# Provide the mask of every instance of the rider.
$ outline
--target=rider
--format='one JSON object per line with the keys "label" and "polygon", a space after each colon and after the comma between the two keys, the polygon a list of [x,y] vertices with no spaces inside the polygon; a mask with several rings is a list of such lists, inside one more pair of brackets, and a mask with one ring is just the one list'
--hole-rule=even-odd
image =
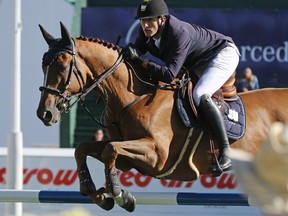
{"label": "rider", "polygon": [[180,74],[181,68],[184,67],[195,72],[199,79],[194,89],[193,96],[197,108],[208,127],[217,140],[219,148],[219,161],[220,169],[216,166],[212,169],[217,172],[228,171],[231,167],[231,160],[227,157],[225,152],[229,147],[229,143],[222,116],[217,106],[213,101],[211,97],[229,78],[234,72],[239,62],[239,52],[232,39],[219,33],[197,25],[184,22],[169,14],[167,4],[162,0],[143,0],[138,7],[136,19],[140,20],[141,27],[139,30],[139,34],[134,44],[130,44],[123,49],[124,57],[131,59],[142,59],[141,55],[148,52],[162,60],[164,64],[160,65],[146,59],[142,63],[146,73],[153,78],[159,81],[169,83]]}

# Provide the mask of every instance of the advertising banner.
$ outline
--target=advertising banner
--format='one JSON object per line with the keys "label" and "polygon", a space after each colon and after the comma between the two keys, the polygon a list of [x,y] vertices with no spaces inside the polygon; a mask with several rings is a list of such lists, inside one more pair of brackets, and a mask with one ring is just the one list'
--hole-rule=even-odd
{"label": "advertising banner", "polygon": [[[23,189],[42,190],[79,190],[79,181],[77,176],[76,165],[74,157],[74,149],[48,149],[24,148]],[[127,172],[118,171],[118,175],[119,181],[123,188],[132,192],[181,192],[218,193],[238,193],[237,182],[233,172],[225,173],[217,178],[213,178],[209,175],[202,175],[200,179],[194,182],[184,182],[172,180],[159,180],[142,174],[133,169]],[[241,215],[251,215],[256,216],[261,215],[259,209],[254,207],[232,206],[212,206],[208,205],[196,206],[159,206],[150,204],[152,205],[137,205],[136,209],[133,215],[138,216],[145,216],[178,215],[180,211],[182,215],[191,215],[191,212],[196,215],[209,216],[212,214],[225,215],[233,215],[237,212]],[[64,215],[63,212],[67,215],[83,215],[81,214],[69,214],[67,212],[79,209],[87,211],[85,215],[91,215],[104,216],[108,215],[107,211],[100,209],[97,205],[73,204],[42,204],[26,203],[23,205],[24,213],[31,215]],[[105,185],[104,168],[103,164],[92,158],[88,157],[87,161],[90,172],[97,189]],[[0,190],[5,188],[7,179],[6,154],[6,148],[0,148]],[[108,212],[112,216],[121,216],[128,215],[126,211],[116,205],[114,209]],[[4,203],[0,203],[0,215],[4,215]]]}
{"label": "advertising banner", "polygon": [[[235,43],[239,48],[241,55],[240,63],[237,69],[237,76],[241,77],[242,72],[245,67],[251,67],[254,73],[258,76],[260,87],[288,87],[288,30],[287,25],[288,15],[288,11],[280,10],[231,9],[202,9],[179,8],[170,10],[171,14],[187,22],[198,24],[232,37]],[[85,8],[82,12],[82,35],[92,37],[98,37],[106,40],[110,42],[115,42],[119,34],[122,38],[120,45],[123,46],[130,42],[134,42],[136,36],[138,32],[139,22],[134,19],[136,12],[136,8],[108,8],[99,7],[95,8]]]}
{"label": "advertising banner", "polygon": [[[38,151],[38,155],[29,156],[29,154],[24,156],[23,183],[23,189],[30,189],[79,190],[79,183],[76,168],[73,149],[57,149],[58,155],[54,156],[50,154],[47,154],[47,151],[39,149]],[[173,180],[159,180],[142,174],[133,169],[127,172],[117,171],[120,184],[129,191],[140,192],[150,191],[157,192],[163,192],[167,191],[174,192],[204,192],[208,189],[211,192],[225,192],[232,193],[238,191],[236,178],[232,172],[222,174],[219,178],[214,178],[209,175],[202,175],[199,180],[192,182],[185,182]],[[104,168],[103,164],[92,158],[88,157],[88,166],[93,179],[97,187],[99,188],[105,185]],[[0,189],[4,189],[7,176],[6,173],[6,155],[0,155]],[[61,156],[61,152],[65,155],[67,156]],[[70,152],[70,157],[66,154]]]}

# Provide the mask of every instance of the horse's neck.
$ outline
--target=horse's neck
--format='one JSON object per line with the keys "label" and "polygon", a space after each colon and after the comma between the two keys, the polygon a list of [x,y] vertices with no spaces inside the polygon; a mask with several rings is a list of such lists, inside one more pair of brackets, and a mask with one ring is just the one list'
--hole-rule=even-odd
{"label": "horse's neck", "polygon": [[[105,90],[108,94],[108,109],[112,114],[113,118],[118,118],[124,108],[130,104],[140,96],[135,95],[133,91],[130,91],[129,86],[131,86],[131,79],[128,69],[125,64],[121,64],[114,72],[103,81],[103,84],[105,91],[100,86],[96,89],[104,100],[106,97]],[[85,41],[84,44],[82,40],[77,44],[81,46],[78,50],[79,53],[92,73],[95,79],[99,78],[99,77],[115,63],[118,57],[118,52],[101,44],[90,42]]]}

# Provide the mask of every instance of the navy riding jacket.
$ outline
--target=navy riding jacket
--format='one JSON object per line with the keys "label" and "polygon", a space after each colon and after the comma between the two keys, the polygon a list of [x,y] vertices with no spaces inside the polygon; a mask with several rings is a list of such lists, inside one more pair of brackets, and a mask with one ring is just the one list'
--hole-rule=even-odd
{"label": "navy riding jacket", "polygon": [[147,68],[147,73],[157,80],[169,83],[179,74],[182,67],[183,66],[189,69],[193,69],[193,67],[209,62],[214,57],[215,57],[220,50],[228,46],[228,42],[233,43],[232,39],[217,32],[207,29],[204,27],[182,21],[171,15],[170,15],[167,20],[161,36],[160,48],[156,47],[154,43],[154,39],[146,37],[141,27],[140,26],[139,34],[134,44],[136,49],[140,50],[144,54],[148,52],[165,62],[165,65],[159,65],[153,62],[149,61]]}

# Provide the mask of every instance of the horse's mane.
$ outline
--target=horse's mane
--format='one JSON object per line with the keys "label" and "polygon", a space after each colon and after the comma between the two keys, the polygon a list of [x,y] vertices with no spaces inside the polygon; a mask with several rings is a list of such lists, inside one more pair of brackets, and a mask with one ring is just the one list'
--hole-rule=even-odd
{"label": "horse's mane", "polygon": [[[76,38],[76,39],[84,41],[94,42],[95,43],[102,44],[103,46],[116,51],[119,52],[121,51],[121,48],[119,46],[112,43],[110,43],[102,39],[97,38],[93,38],[84,36],[80,36]],[[60,51],[56,49],[54,50],[50,50],[43,55],[42,60],[42,65],[46,66],[51,64],[61,53],[65,53],[64,51]]]}
{"label": "horse's mane", "polygon": [[86,41],[94,42],[100,44],[101,44],[109,49],[112,49],[119,52],[121,51],[121,48],[119,46],[112,43],[106,41],[102,39],[97,38],[93,38],[84,36],[80,36],[75,39]]}

